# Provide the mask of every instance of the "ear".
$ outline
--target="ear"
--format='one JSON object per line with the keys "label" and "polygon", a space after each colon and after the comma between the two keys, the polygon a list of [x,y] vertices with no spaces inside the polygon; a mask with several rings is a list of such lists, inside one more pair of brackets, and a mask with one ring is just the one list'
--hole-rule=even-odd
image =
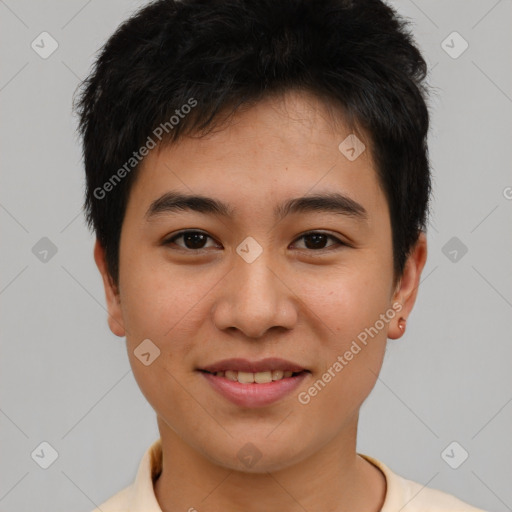
{"label": "ear", "polygon": [[107,267],[104,248],[96,238],[94,250],[94,259],[102,277],[106,298],[108,314],[108,324],[112,333],[120,337],[124,337],[126,332],[125,330],[120,302],[120,297],[118,289],[115,285],[112,278],[108,272]]}
{"label": "ear", "polygon": [[393,303],[401,304],[402,308],[397,313],[390,324],[388,332],[388,338],[393,339],[399,339],[403,334],[405,329],[401,330],[398,326],[401,318],[407,320],[413,308],[416,299],[422,271],[425,265],[427,257],[427,242],[425,233],[421,231],[417,241],[407,259],[402,276],[396,288],[393,298]]}

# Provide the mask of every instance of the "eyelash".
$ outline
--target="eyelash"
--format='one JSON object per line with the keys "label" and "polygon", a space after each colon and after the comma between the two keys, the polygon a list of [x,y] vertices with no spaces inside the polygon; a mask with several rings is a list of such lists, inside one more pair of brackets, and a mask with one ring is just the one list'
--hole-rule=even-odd
{"label": "eyelash", "polygon": [[[332,247],[336,247],[349,246],[349,244],[342,241],[333,235],[319,231],[309,231],[297,237],[293,243],[295,243],[299,240],[312,235],[324,235],[329,239],[335,241],[336,243],[330,246],[318,249],[301,248],[301,250],[305,250],[313,252],[318,252],[330,250],[333,250]],[[163,242],[163,245],[171,245],[172,243],[188,234],[201,234],[214,241],[213,237],[202,231],[196,230],[186,230],[178,233]],[[191,249],[186,247],[183,247],[178,245],[179,249],[189,252],[199,252],[208,248]]]}

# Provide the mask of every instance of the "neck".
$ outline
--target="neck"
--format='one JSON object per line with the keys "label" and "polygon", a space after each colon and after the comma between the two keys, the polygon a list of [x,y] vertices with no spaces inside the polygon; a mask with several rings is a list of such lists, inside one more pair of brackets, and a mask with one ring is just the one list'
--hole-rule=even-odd
{"label": "neck", "polygon": [[355,448],[357,421],[338,436],[324,445],[320,450],[296,463],[283,469],[266,471],[261,473],[250,473],[227,468],[215,463],[187,444],[159,418],[159,426],[163,451],[162,471],[154,486],[156,498],[163,512],[197,511],[202,512],[235,512],[239,511],[256,512],[263,510],[267,512],[303,512],[307,510],[321,510],[327,512],[377,512],[381,509],[386,492],[386,480],[380,470],[358,455]]}

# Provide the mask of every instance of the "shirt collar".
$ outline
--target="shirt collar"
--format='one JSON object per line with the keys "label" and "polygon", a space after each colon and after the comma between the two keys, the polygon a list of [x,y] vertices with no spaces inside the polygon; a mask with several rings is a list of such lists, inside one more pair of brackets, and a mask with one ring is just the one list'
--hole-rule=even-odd
{"label": "shirt collar", "polygon": [[[131,503],[133,503],[133,510],[144,510],[144,512],[162,512],[154,492],[154,483],[159,476],[162,470],[162,447],[161,438],[159,438],[146,451],[140,463],[135,480],[132,486]],[[402,501],[400,479],[395,476],[387,466],[380,461],[364,454],[358,454],[376,467],[384,474],[386,481],[386,491],[385,500],[380,512],[392,512],[393,506]]]}
{"label": "shirt collar", "polygon": [[132,485],[132,497],[131,502],[133,505],[133,510],[144,510],[144,512],[162,512],[154,492],[154,483],[162,471],[162,449],[161,438],[159,438],[146,451],[140,463],[135,480]]}

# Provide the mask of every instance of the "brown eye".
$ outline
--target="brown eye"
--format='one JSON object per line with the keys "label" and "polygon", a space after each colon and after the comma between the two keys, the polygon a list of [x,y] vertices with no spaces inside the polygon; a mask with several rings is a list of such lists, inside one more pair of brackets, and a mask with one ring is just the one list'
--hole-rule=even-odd
{"label": "brown eye", "polygon": [[192,249],[199,249],[203,248],[206,242],[208,237],[201,233],[188,233],[183,235],[182,234],[183,238],[184,244],[187,248]]}
{"label": "brown eye", "polygon": [[[166,241],[163,245],[169,245],[174,244],[181,248],[191,250],[191,251],[204,249],[212,246],[213,245],[207,246],[208,240],[213,240],[210,236],[203,232],[197,231],[184,231],[179,233]],[[213,247],[219,247],[214,242]]]}
{"label": "brown eye", "polygon": [[[346,245],[337,238],[332,235],[320,232],[311,232],[303,235],[297,239],[297,241],[302,240],[304,241],[303,246],[297,248],[301,249],[320,250],[329,248],[338,245]],[[335,242],[328,245],[329,240]]]}
{"label": "brown eye", "polygon": [[306,235],[304,238],[306,247],[309,249],[320,249],[325,248],[329,237],[326,235],[317,233],[317,234]]}

